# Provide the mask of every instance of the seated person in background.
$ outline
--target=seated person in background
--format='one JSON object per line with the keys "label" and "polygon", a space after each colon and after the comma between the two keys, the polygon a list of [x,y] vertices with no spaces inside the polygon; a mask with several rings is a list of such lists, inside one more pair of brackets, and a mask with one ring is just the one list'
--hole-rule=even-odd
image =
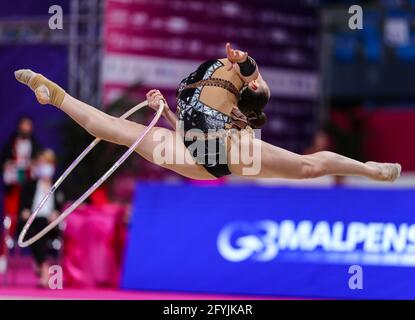
{"label": "seated person in background", "polygon": [[[4,197],[0,205],[3,208],[0,208],[0,261],[4,261],[7,254],[7,249],[5,240],[9,237],[14,238],[17,226],[22,185],[25,183],[30,176],[30,170],[31,162],[40,149],[39,145],[34,136],[33,122],[31,118],[24,116],[18,121],[16,131],[5,144],[3,148],[0,152],[0,168],[2,172],[2,176],[4,189]],[[6,217],[9,222],[6,231],[3,227],[3,221]],[[3,131],[1,139],[5,138]]]}
{"label": "seated person in background", "polygon": [[[53,151],[49,149],[45,149],[39,153],[35,160],[32,173],[33,179],[26,183],[23,187],[21,202],[21,219],[24,224],[27,221],[30,215],[50,189],[53,183],[53,176],[55,172],[56,157]],[[56,236],[56,232],[53,232],[48,235],[40,239],[30,246],[31,251],[36,264],[36,272],[39,278],[39,287],[48,287],[49,276],[48,271],[49,267],[47,262],[48,244],[48,240]],[[56,218],[59,213],[58,211],[63,203],[63,196],[59,193],[50,197],[38,214],[28,231],[27,236],[32,237],[48,225],[52,221]]]}

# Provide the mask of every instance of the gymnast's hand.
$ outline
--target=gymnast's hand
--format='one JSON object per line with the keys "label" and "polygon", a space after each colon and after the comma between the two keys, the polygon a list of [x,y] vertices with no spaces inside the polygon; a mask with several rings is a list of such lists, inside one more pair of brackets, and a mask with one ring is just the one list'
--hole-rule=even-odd
{"label": "gymnast's hand", "polygon": [[149,107],[156,111],[159,109],[160,100],[164,102],[164,108],[163,112],[164,114],[169,108],[167,103],[164,97],[159,90],[153,89],[146,94],[146,96],[148,104]]}
{"label": "gymnast's hand", "polygon": [[236,50],[232,49],[230,44],[229,41],[226,45],[227,58],[231,63],[229,69],[228,67],[228,71],[229,71],[233,68],[234,64],[244,62],[247,58],[249,53],[238,50]]}
{"label": "gymnast's hand", "polygon": [[146,95],[149,107],[150,107],[155,110],[158,110],[160,101],[163,101],[164,103],[163,117],[165,117],[173,129],[177,130],[176,129],[178,121],[176,114],[171,111],[165,99],[159,90],[154,89],[149,91]]}

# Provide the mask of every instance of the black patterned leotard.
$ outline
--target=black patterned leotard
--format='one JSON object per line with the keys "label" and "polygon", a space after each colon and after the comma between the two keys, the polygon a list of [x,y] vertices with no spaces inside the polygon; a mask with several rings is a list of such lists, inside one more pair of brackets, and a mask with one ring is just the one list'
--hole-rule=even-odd
{"label": "black patterned leotard", "polygon": [[[178,110],[178,116],[181,128],[185,133],[191,130],[198,129],[205,133],[214,130],[218,131],[228,129],[231,123],[231,117],[217,110],[206,105],[200,101],[200,96],[203,86],[192,88],[183,89],[187,86],[202,80],[209,80],[218,68],[225,66],[220,60],[209,60],[200,65],[195,72],[191,73],[189,76],[182,80],[176,94]],[[221,177],[231,174],[227,164],[227,152],[224,137],[203,140],[197,139],[184,139],[184,143],[196,161],[204,166],[207,171],[216,177]]]}

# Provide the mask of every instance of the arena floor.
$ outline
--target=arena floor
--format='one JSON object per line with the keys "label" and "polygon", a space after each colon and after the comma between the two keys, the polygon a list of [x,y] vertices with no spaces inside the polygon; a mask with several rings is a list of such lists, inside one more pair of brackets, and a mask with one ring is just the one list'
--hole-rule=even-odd
{"label": "arena floor", "polygon": [[65,300],[69,299],[84,300],[232,300],[281,299],[283,298],[271,297],[252,296],[230,295],[202,294],[191,293],[175,292],[134,291],[130,291],[113,289],[87,288],[64,288],[60,290],[56,290],[37,288],[35,276],[31,268],[31,261],[23,257],[18,264],[18,268],[9,271],[7,278],[0,275],[0,300],[38,300],[61,299]]}

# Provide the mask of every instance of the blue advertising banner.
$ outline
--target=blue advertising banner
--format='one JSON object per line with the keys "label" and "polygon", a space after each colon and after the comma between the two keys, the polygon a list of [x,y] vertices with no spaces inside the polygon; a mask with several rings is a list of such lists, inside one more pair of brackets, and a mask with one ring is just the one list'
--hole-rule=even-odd
{"label": "blue advertising banner", "polygon": [[164,290],[271,295],[305,297],[415,299],[415,190],[406,189],[293,188],[246,186],[197,187],[193,185],[140,184],[136,190],[132,222],[121,287],[129,289]]}

